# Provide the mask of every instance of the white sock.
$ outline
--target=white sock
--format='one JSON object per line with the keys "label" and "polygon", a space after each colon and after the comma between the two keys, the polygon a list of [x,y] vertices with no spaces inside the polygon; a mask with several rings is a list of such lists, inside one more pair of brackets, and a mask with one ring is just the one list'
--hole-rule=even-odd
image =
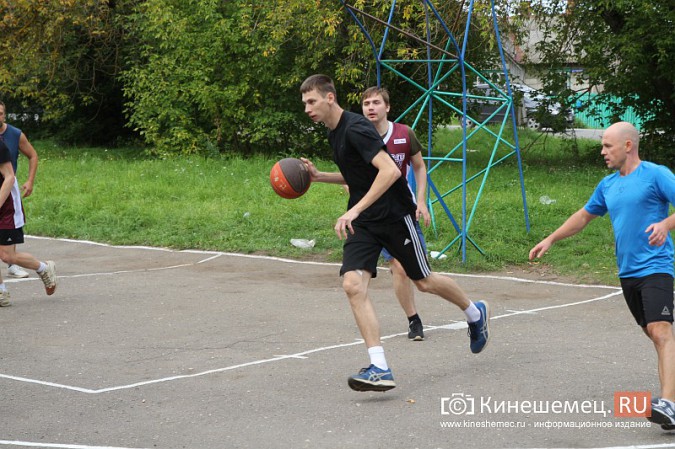
{"label": "white sock", "polygon": [[467,319],[467,322],[472,323],[477,321],[481,318],[480,312],[472,301],[470,304],[464,311],[465,314]]}
{"label": "white sock", "polygon": [[0,284],[0,291],[4,292],[7,291],[6,287],[4,282],[3,282],[1,283]]}
{"label": "white sock", "polygon": [[370,363],[383,370],[387,370],[388,368],[384,353],[384,350],[382,346],[377,346],[368,348],[368,352],[370,357]]}
{"label": "white sock", "polygon": [[37,268],[36,272],[38,273],[42,273],[46,268],[47,267],[45,263],[44,262],[40,262],[40,266]]}

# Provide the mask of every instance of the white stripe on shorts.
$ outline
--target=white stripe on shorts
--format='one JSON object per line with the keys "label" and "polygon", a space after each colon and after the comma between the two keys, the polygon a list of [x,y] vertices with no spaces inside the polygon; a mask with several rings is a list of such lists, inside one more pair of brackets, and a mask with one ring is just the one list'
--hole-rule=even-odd
{"label": "white stripe on shorts", "polygon": [[415,224],[415,222],[411,215],[407,215],[403,218],[407,227],[412,240],[420,270],[425,277],[429,276],[432,273],[428,264],[424,248],[419,238]]}

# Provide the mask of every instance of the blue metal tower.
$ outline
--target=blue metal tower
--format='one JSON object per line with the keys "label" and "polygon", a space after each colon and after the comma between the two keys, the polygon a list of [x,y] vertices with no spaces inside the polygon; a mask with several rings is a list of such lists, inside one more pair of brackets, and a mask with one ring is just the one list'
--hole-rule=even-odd
{"label": "blue metal tower", "polygon": [[[450,221],[457,234],[439,253],[439,257],[457,243],[461,246],[462,261],[466,262],[467,243],[471,243],[480,253],[484,252],[470,235],[470,229],[491,169],[508,158],[516,155],[519,174],[526,230],[530,228],[517,128],[516,111],[499,30],[495,0],[490,0],[491,17],[499,54],[504,87],[499,86],[467,62],[466,57],[469,32],[475,1],[471,0],[468,6],[461,2],[467,17],[462,43],[457,42],[444,19],[430,0],[419,0],[425,12],[425,37],[420,37],[396,26],[397,0],[392,0],[387,18],[382,19],[351,4],[346,0],[340,0],[369,43],[376,62],[377,84],[381,85],[382,70],[387,70],[414,86],[419,95],[395,121],[411,114],[415,116],[411,126],[414,130],[425,113],[428,119],[427,140],[427,157],[428,203],[436,230],[436,221],[433,206],[439,204]],[[432,155],[432,134],[434,127],[434,108],[449,108],[461,118],[462,142],[440,157]],[[487,165],[474,173],[469,173],[467,162],[468,153],[467,143],[479,133],[487,133],[495,139]],[[396,32],[419,44],[419,54],[425,54],[425,59],[388,59],[384,57],[390,38]],[[462,171],[461,183],[445,188],[439,168],[447,163],[461,163]],[[470,101],[487,102],[495,105],[494,112],[480,119],[469,115],[468,108]],[[458,190],[462,195],[461,218],[456,220],[445,198]],[[470,90],[474,80],[480,80],[490,86],[495,96],[478,95]],[[412,71],[418,74],[419,78],[405,74],[401,67],[408,64],[424,64],[426,71]],[[381,41],[377,45],[365,24],[367,20],[380,27]],[[451,92],[444,89],[452,77],[460,77],[462,90]],[[432,41],[432,26],[436,34],[440,29],[445,36],[445,44],[438,45]],[[514,144],[510,142],[503,136],[509,122],[512,127]],[[468,188],[474,181],[480,184],[472,193],[473,199],[468,201]],[[497,130],[486,125],[496,121]],[[461,108],[456,106],[461,98]],[[461,155],[456,154],[461,148]]]}

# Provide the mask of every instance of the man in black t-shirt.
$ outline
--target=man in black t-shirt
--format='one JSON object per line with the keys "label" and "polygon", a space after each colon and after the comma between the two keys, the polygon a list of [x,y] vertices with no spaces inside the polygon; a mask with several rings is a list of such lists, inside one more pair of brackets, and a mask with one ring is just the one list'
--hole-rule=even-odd
{"label": "man in black t-shirt", "polygon": [[387,364],[380,338],[379,323],[368,294],[369,281],[377,275],[377,263],[381,249],[386,248],[401,264],[412,281],[419,290],[437,295],[461,308],[466,315],[469,328],[471,352],[480,353],[489,341],[489,309],[486,302],[472,303],[454,280],[431,271],[416,230],[415,205],[406,182],[372,123],[363,116],[343,110],[338,103],[334,84],[327,75],[312,75],[304,81],[300,89],[306,113],[315,122],[322,122],[329,129],[328,138],[339,173],[320,172],[309,160],[303,159],[309,170],[312,181],[348,185],[350,194],[347,212],[339,217],[334,228],[338,238],[345,239],[342,265],[340,273],[343,277],[343,286],[359,329],[368,349],[371,365],[348,378],[348,385],[355,391],[386,391],[395,387],[393,376]]}

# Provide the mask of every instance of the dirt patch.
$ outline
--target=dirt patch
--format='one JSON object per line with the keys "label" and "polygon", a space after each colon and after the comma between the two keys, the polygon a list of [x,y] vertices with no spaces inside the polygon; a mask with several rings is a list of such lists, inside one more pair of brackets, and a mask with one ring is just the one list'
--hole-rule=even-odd
{"label": "dirt patch", "polygon": [[517,266],[506,266],[502,271],[486,273],[497,276],[514,276],[526,279],[535,280],[540,280],[576,284],[604,285],[619,286],[618,278],[615,282],[608,283],[602,282],[587,275],[583,274],[576,276],[567,276],[559,274],[552,266],[544,263],[539,263],[535,262]]}

